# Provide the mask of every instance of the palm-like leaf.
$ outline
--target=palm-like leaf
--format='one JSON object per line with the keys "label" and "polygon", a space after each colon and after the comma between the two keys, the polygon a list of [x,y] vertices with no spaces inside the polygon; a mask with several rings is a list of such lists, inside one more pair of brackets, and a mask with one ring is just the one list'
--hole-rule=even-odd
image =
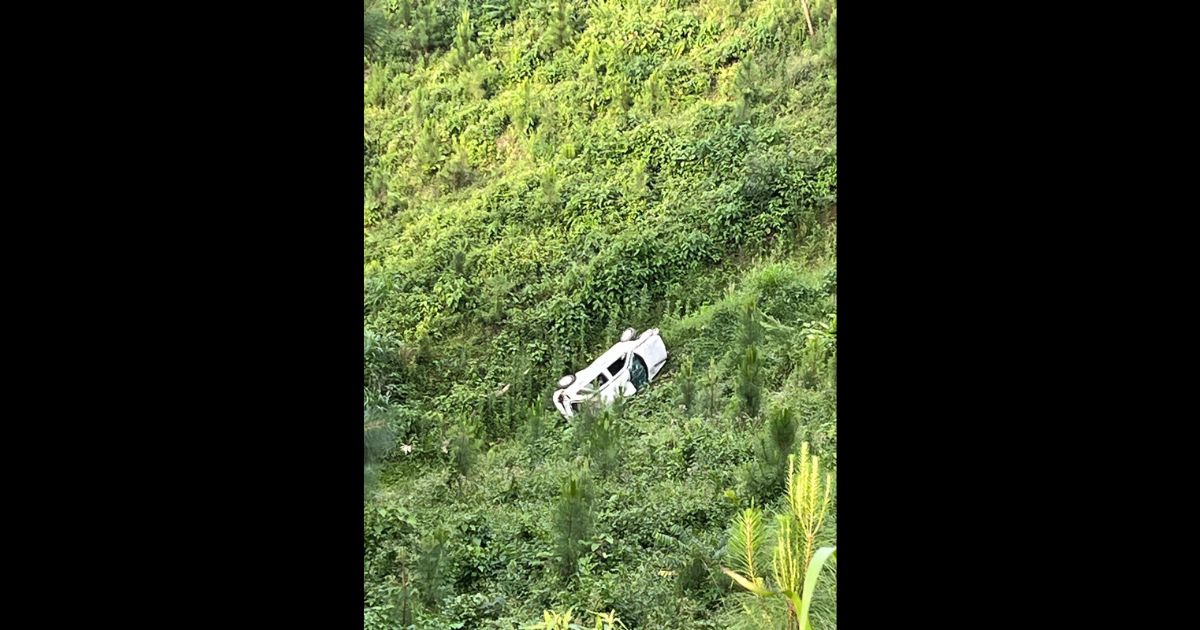
{"label": "palm-like leaf", "polygon": [[809,612],[815,588],[821,569],[829,558],[836,560],[836,547],[823,547],[816,552],[808,567],[805,577],[802,599],[797,608],[799,612],[798,616],[804,625],[805,630],[811,630],[811,624],[809,620]]}
{"label": "palm-like leaf", "polygon": [[734,571],[727,568],[722,568],[722,571],[729,576],[744,588],[756,595],[763,596],[768,596],[774,593],[766,588],[765,584],[761,577],[753,580],[748,579]]}

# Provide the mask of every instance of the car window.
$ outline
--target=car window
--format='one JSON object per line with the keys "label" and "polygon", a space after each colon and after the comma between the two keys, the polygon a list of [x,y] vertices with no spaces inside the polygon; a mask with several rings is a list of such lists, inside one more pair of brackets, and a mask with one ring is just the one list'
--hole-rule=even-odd
{"label": "car window", "polygon": [[599,389],[603,387],[607,383],[609,379],[604,373],[600,373],[593,381],[591,385],[593,389]]}
{"label": "car window", "polygon": [[648,371],[646,363],[642,357],[634,352],[630,370],[630,379],[634,386],[639,390],[643,388],[648,382]]}
{"label": "car window", "polygon": [[625,361],[625,357],[623,356],[619,358],[608,367],[608,372],[615,375],[624,367]]}

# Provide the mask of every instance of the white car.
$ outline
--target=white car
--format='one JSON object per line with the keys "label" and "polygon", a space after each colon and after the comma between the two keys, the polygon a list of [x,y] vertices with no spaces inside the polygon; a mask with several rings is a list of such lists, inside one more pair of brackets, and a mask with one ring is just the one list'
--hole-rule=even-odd
{"label": "white car", "polygon": [[605,404],[611,404],[620,392],[629,397],[639,392],[660,373],[669,355],[657,328],[648,329],[635,338],[635,329],[629,328],[622,333],[621,340],[586,368],[574,374],[564,376],[558,383],[559,389],[554,392],[553,399],[555,406],[564,417],[570,419],[586,401],[596,396]]}

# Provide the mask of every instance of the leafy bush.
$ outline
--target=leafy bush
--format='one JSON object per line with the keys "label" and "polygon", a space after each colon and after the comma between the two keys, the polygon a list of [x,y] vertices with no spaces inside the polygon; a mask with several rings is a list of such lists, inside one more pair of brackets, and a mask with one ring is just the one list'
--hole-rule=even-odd
{"label": "leafy bush", "polygon": [[446,571],[447,565],[447,549],[448,534],[443,528],[439,528],[423,541],[416,566],[416,584],[422,603],[428,608],[435,608],[439,606],[445,594]]}

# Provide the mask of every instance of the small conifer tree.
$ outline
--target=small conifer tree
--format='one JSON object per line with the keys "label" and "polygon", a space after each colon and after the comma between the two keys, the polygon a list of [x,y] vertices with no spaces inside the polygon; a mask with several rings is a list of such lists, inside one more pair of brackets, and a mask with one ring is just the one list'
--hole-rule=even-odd
{"label": "small conifer tree", "polygon": [[566,579],[575,575],[579,559],[586,548],[586,539],[591,535],[592,521],[592,495],[589,475],[585,467],[570,477],[563,485],[554,516],[556,544],[560,566],[560,575]]}

